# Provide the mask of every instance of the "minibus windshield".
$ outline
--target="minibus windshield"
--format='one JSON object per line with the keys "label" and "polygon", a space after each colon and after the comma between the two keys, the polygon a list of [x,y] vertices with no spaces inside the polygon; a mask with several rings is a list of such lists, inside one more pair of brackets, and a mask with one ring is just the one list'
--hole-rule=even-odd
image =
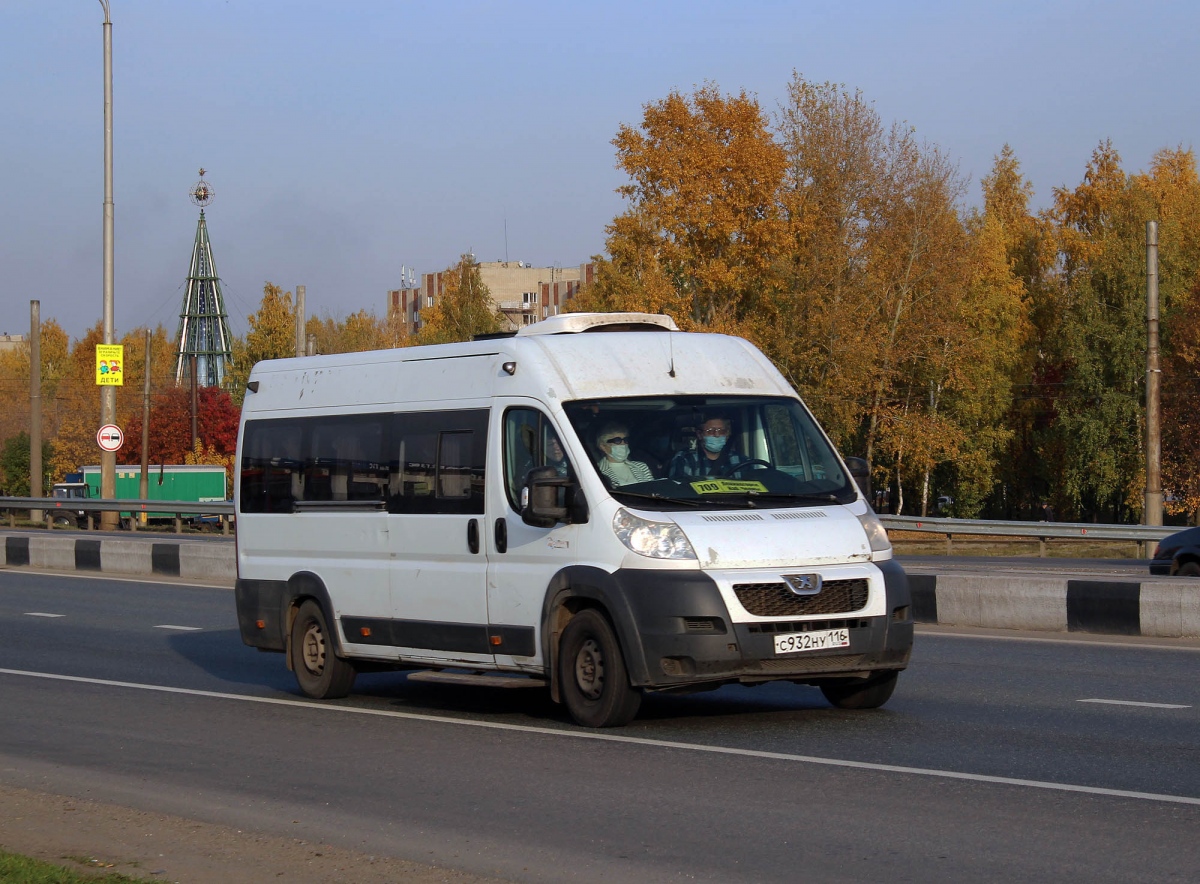
{"label": "minibus windshield", "polygon": [[711,396],[697,395],[580,400],[565,404],[566,414],[604,484],[619,498],[642,508],[747,507],[815,506],[853,502],[857,493],[852,480],[813,417],[798,400],[779,397]]}

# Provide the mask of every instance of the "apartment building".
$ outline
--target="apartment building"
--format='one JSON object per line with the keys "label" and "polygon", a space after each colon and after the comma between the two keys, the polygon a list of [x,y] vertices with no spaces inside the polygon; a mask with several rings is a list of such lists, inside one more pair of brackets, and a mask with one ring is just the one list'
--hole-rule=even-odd
{"label": "apartment building", "polygon": [[[535,267],[524,261],[479,263],[480,276],[492,299],[507,320],[507,330],[513,330],[559,313],[581,287],[594,281],[595,265],[591,262],[572,267]],[[420,311],[433,305],[440,296],[449,277],[455,270],[422,274],[419,286],[388,291],[388,316],[401,316],[410,335],[420,329]]]}

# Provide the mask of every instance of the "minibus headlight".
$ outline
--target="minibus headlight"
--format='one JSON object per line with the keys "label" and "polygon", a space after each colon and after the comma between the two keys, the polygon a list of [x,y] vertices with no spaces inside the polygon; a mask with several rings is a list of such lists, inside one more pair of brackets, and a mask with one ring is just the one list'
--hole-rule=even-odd
{"label": "minibus headlight", "polygon": [[680,528],[673,522],[660,522],[643,519],[623,509],[619,509],[613,519],[613,529],[617,536],[627,548],[640,555],[653,558],[674,559],[693,559],[697,557],[689,541]]}
{"label": "minibus headlight", "polygon": [[873,512],[868,509],[865,513],[861,514],[857,517],[862,525],[868,539],[871,551],[876,552],[890,551],[892,547],[885,528]]}

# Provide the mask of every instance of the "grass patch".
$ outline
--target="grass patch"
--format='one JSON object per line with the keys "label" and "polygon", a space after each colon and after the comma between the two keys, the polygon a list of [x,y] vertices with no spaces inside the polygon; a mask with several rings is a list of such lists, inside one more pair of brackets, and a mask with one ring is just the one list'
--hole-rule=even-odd
{"label": "grass patch", "polygon": [[83,866],[98,869],[73,870],[67,867],[7,852],[0,850],[0,881],[4,884],[98,884],[142,884],[142,879],[136,879],[112,872],[99,872],[103,865],[97,861],[86,857],[72,858]]}

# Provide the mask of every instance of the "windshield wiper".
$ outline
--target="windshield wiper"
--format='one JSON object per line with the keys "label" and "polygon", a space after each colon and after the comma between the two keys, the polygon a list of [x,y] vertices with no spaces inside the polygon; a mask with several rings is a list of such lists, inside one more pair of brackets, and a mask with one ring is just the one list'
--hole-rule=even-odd
{"label": "windshield wiper", "polygon": [[751,491],[746,493],[750,497],[756,499],[787,500],[793,500],[817,503],[832,503],[843,504],[841,498],[833,492],[795,493],[760,493]]}
{"label": "windshield wiper", "polygon": [[619,488],[614,488],[611,492],[615,495],[621,495],[660,502],[676,503],[685,506],[696,507],[700,507],[700,502],[695,500],[678,498],[657,493],[648,494],[637,492],[624,491]]}

